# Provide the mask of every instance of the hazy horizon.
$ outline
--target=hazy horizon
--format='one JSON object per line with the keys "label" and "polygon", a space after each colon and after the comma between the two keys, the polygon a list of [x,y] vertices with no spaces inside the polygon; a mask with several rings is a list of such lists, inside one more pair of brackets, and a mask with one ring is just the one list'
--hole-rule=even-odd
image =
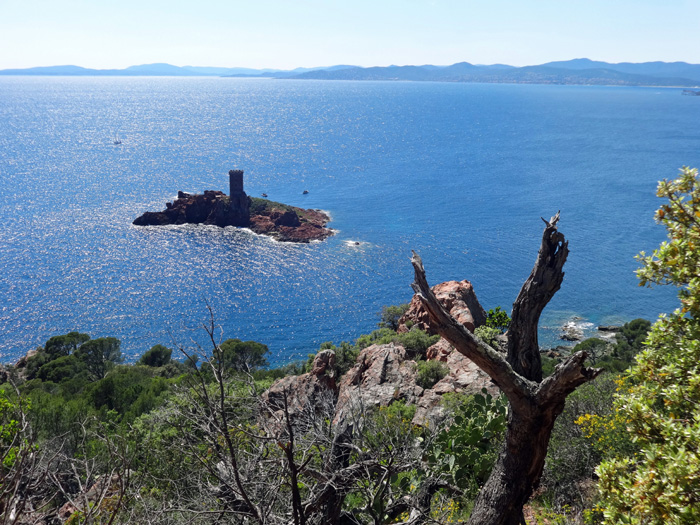
{"label": "hazy horizon", "polygon": [[386,0],[380,3],[360,0],[351,4],[314,0],[290,3],[279,0],[262,0],[253,4],[239,1],[205,0],[195,5],[177,5],[161,0],[146,3],[127,0],[117,3],[97,3],[86,0],[67,0],[63,2],[6,0],[0,3],[0,48],[13,51],[0,54],[0,70],[75,64],[90,69],[121,69],[134,65],[162,63],[184,66],[291,70],[299,67],[314,68],[334,64],[346,64],[364,67],[398,65],[447,65],[465,61],[475,64],[509,64],[517,67],[582,57],[613,63],[654,61],[700,63],[700,37],[696,27],[700,16],[700,2],[649,0],[641,1],[621,0],[612,4],[603,0],[579,3],[542,0],[536,4],[505,0],[485,4],[445,0],[415,1]]}
{"label": "hazy horizon", "polygon": [[369,68],[378,67],[420,67],[424,66],[447,67],[456,64],[466,62],[478,66],[503,66],[522,67],[542,65],[553,62],[565,62],[577,60],[589,60],[593,62],[606,62],[612,65],[622,63],[633,63],[638,64],[658,62],[671,63],[686,63],[690,65],[700,65],[700,62],[694,63],[681,60],[660,60],[656,61],[646,60],[638,62],[623,61],[619,62],[612,62],[586,57],[577,57],[561,60],[549,60],[545,62],[523,66],[517,66],[505,63],[479,63],[468,60],[461,60],[457,62],[448,64],[410,63],[402,64],[393,63],[383,66],[374,64],[362,66],[355,64],[336,63],[324,65],[301,65],[282,69],[264,66],[256,68],[236,65],[223,65],[175,64],[161,61],[144,63],[135,63],[121,68],[89,67],[79,64],[47,64],[37,65],[20,68],[0,68],[0,72],[9,69],[18,70],[44,68],[73,67],[78,67],[90,70],[103,71],[122,71],[130,68],[163,65],[172,66],[180,68],[217,69],[246,69],[260,71],[293,71],[299,69],[323,69],[341,66]]}

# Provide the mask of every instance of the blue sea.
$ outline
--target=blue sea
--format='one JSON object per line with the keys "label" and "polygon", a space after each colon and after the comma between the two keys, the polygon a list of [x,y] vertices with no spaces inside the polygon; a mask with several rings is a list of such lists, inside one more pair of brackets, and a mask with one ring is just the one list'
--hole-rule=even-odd
{"label": "blue sea", "polygon": [[[411,249],[423,256],[429,282],[470,279],[484,308],[510,307],[535,260],[543,227],[542,220],[561,210],[560,230],[566,235],[571,251],[562,288],[542,314],[540,344],[557,345],[562,324],[572,320],[587,328],[658,315],[676,308],[675,290],[668,288],[647,289],[637,286],[635,253],[654,249],[666,234],[652,219],[660,201],[654,196],[657,179],[675,177],[681,165],[700,166],[700,99],[681,96],[680,89],[399,82],[340,82],[210,78],[1,77],[0,92],[0,361],[11,361],[55,335],[74,330],[119,338],[129,361],[156,344],[207,347],[202,325],[211,306],[220,337],[259,341],[269,346],[273,365],[305,357],[325,341],[352,340],[376,327],[382,306],[411,300]],[[283,244],[241,229],[194,226],[136,228],[130,222],[144,211],[162,209],[179,191],[227,190],[227,171],[243,168],[247,193],[298,206],[328,210],[337,234],[323,243]]]}

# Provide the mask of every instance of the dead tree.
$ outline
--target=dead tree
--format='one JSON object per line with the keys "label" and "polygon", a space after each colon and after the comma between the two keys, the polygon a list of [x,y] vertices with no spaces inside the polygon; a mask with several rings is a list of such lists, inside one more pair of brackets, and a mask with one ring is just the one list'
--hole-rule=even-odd
{"label": "dead tree", "polygon": [[415,282],[412,286],[426,308],[440,335],[451,343],[456,350],[470,359],[487,374],[509,399],[509,412],[504,445],[490,476],[478,496],[468,523],[474,525],[524,525],[523,507],[539,484],[554,422],[563,409],[566,397],[580,385],[594,379],[602,370],[584,367],[585,352],[578,352],[559,365],[551,376],[543,380],[537,335],[540,314],[561,285],[564,274],[562,270],[568,254],[568,244],[563,234],[557,230],[559,212],[546,223],[539,252],[531,274],[524,284],[513,306],[512,321],[507,332],[508,348],[507,356],[483,343],[450,315],[438,301],[428,285],[421,258],[414,252],[412,262],[415,272]]}

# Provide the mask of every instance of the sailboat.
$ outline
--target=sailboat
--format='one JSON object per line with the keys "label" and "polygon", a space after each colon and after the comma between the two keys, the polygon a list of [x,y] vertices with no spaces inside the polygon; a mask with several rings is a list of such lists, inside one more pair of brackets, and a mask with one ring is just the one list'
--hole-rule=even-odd
{"label": "sailboat", "polygon": [[119,138],[116,134],[113,143],[114,145],[118,145],[122,144],[122,142]]}

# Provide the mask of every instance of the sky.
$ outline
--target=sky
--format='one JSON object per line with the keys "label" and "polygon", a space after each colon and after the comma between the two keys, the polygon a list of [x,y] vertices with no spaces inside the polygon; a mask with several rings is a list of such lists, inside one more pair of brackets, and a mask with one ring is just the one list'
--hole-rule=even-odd
{"label": "sky", "polygon": [[342,64],[368,66],[436,64],[445,65],[463,61],[479,64],[501,63],[522,66],[583,57],[610,62],[681,61],[700,64],[700,0],[234,0],[0,0],[0,69],[58,65],[76,65],[91,68],[106,69],[161,62],[179,65],[288,69]]}

